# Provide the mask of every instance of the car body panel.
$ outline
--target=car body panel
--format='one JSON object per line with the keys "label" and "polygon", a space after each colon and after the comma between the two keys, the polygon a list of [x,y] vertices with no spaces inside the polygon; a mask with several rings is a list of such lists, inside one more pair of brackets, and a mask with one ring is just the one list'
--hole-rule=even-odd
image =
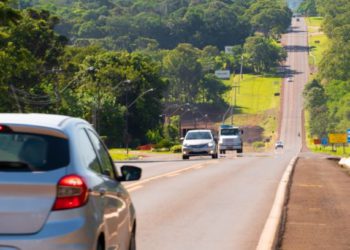
{"label": "car body panel", "polygon": [[56,185],[61,176],[65,175],[65,169],[57,169],[57,170],[46,172],[25,172],[20,174],[3,172],[1,173],[0,190],[0,234],[27,234],[36,233],[41,229],[50,213],[56,197]]}
{"label": "car body panel", "polygon": [[231,125],[221,125],[219,129],[219,139],[218,144],[219,152],[224,152],[228,150],[233,150],[240,151],[240,153],[243,149],[242,130],[238,127]]}
{"label": "car body panel", "polygon": [[[131,236],[136,219],[135,211],[128,193],[118,179],[119,175],[109,155],[107,161],[113,170],[106,174],[102,172],[103,166],[106,161],[101,160],[100,150],[109,151],[103,146],[96,148],[89,135],[85,138],[90,139],[90,143],[83,143],[81,139],[77,136],[78,132],[84,133],[88,130],[99,138],[92,126],[85,120],[63,116],[31,114],[0,114],[0,125],[9,126],[13,131],[29,133],[42,134],[64,138],[68,138],[70,159],[69,164],[59,169],[41,172],[0,172],[0,218],[1,222],[0,229],[0,249],[40,249],[44,245],[46,250],[57,249],[96,249],[97,242],[100,234],[104,235],[106,249],[128,250]],[[56,198],[57,184],[62,176],[74,174],[82,177],[89,191],[87,203],[81,207],[72,209],[55,211],[51,210]],[[83,152],[87,144],[96,152],[95,160],[102,171],[98,173],[83,161]],[[7,227],[3,222],[12,225]],[[18,207],[11,211],[12,206]]]}

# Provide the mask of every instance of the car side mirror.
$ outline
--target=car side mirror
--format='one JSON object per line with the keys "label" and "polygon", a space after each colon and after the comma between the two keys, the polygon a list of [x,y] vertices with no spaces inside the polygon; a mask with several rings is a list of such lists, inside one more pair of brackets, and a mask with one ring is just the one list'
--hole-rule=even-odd
{"label": "car side mirror", "polygon": [[135,181],[140,179],[142,174],[142,169],[138,167],[127,165],[125,165],[121,167],[121,172],[122,176],[119,179],[119,181]]}

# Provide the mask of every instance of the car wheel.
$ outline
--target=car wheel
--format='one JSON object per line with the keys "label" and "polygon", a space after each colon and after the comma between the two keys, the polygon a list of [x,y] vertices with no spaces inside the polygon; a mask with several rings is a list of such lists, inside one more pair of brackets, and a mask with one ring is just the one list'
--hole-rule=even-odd
{"label": "car wheel", "polygon": [[183,154],[182,159],[185,160],[189,159],[189,156],[185,155],[184,156]]}
{"label": "car wheel", "polygon": [[102,240],[98,240],[100,241],[98,242],[96,250],[105,250],[103,241]]}
{"label": "car wheel", "polygon": [[136,237],[134,229],[131,235],[129,247],[129,250],[136,250]]}
{"label": "car wheel", "polygon": [[237,153],[243,153],[243,149],[237,149]]}
{"label": "car wheel", "polygon": [[214,159],[218,158],[218,154],[217,153],[212,155],[212,159]]}

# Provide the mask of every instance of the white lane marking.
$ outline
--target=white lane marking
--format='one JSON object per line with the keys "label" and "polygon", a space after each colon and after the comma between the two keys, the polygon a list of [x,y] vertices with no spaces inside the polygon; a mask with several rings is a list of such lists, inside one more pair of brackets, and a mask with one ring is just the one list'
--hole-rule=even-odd
{"label": "white lane marking", "polygon": [[256,249],[259,250],[269,250],[273,249],[273,246],[275,239],[276,234],[279,228],[282,212],[285,200],[286,193],[287,189],[290,179],[291,174],[295,165],[297,157],[294,157],[289,164],[285,171],[279,184],[273,205],[262,232],[260,236],[259,242]]}
{"label": "white lane marking", "polygon": [[151,181],[157,180],[163,178],[168,177],[172,175],[180,174],[188,171],[193,170],[199,167],[203,167],[204,164],[205,166],[210,165],[207,163],[215,163],[213,164],[220,162],[217,160],[215,161],[208,161],[204,163],[196,164],[186,168],[170,172],[155,176],[144,179],[132,184],[126,185],[125,184],[125,188],[129,189],[130,188],[147,183]]}

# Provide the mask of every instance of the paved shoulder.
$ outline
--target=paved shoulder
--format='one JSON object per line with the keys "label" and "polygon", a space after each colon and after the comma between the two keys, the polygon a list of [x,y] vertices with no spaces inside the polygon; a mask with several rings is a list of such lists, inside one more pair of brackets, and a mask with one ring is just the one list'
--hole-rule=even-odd
{"label": "paved shoulder", "polygon": [[296,166],[292,182],[287,210],[285,229],[281,242],[280,249],[296,249],[300,250],[307,249],[350,249],[350,200],[349,196],[350,184],[350,176],[338,166],[336,162],[308,154],[309,155],[300,158]]}

